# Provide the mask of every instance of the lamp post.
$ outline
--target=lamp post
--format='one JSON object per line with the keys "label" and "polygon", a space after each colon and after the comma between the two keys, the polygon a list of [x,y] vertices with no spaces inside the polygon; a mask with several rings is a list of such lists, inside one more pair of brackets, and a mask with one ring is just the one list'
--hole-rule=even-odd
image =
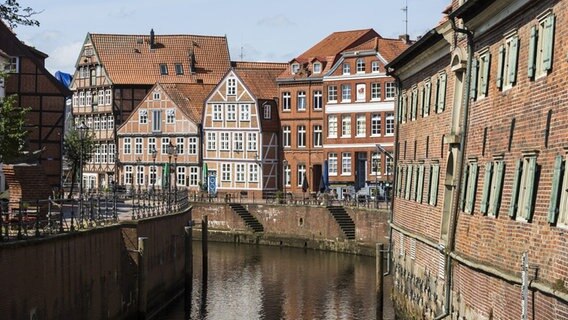
{"label": "lamp post", "polygon": [[152,178],[152,191],[156,190],[155,189],[156,175],[157,175],[156,168],[156,163],[157,151],[154,146],[151,152],[153,160],[153,175],[151,170]]}
{"label": "lamp post", "polygon": [[168,194],[168,198],[167,196],[168,204],[168,209],[170,205],[171,187],[171,172],[170,168],[171,164],[171,159],[174,151],[173,150],[173,146],[170,141],[166,148],[166,152],[168,155],[168,170],[167,174]]}
{"label": "lamp post", "polygon": [[177,203],[177,159],[178,153],[177,144],[176,146],[172,146],[173,150],[174,162],[174,203]]}
{"label": "lamp post", "polygon": [[80,123],[76,128],[79,134],[80,144],[80,162],[79,189],[79,198],[82,199],[83,193],[83,169],[84,147],[84,140],[86,139],[88,132],[89,128],[85,123],[84,121],[81,121],[81,125]]}
{"label": "lamp post", "polygon": [[287,178],[286,174],[286,170],[288,163],[289,162],[285,159],[284,158],[282,162],[283,164],[283,189],[284,199],[284,203],[286,203],[287,197],[286,190]]}
{"label": "lamp post", "polygon": [[378,180],[379,171],[378,173],[379,165],[379,161],[378,154],[379,154],[377,151],[377,158],[374,158],[372,159],[373,163],[373,167],[375,176],[375,202],[376,208],[378,208],[379,200]]}

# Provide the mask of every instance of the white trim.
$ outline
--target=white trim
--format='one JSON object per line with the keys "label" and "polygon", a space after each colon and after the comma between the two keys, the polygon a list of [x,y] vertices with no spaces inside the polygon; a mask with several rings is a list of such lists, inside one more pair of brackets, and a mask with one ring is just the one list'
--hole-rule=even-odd
{"label": "white trim", "polygon": [[[323,148],[326,149],[335,149],[354,148],[375,148],[376,150],[376,143],[362,143],[360,144],[324,144]],[[392,147],[394,143],[390,142],[385,142],[383,143],[379,143],[384,147]]]}
{"label": "white trim", "polygon": [[373,112],[394,111],[394,101],[384,101],[380,102],[354,103],[350,107],[346,107],[344,103],[336,104],[329,104],[329,103],[325,105],[325,113],[328,114],[353,113],[366,112]]}
{"label": "white trim", "polygon": [[382,73],[376,72],[374,73],[358,73],[346,75],[334,76],[326,76],[323,78],[323,82],[326,82],[342,80],[364,79],[374,79],[387,78],[391,78],[385,74],[387,73]]}

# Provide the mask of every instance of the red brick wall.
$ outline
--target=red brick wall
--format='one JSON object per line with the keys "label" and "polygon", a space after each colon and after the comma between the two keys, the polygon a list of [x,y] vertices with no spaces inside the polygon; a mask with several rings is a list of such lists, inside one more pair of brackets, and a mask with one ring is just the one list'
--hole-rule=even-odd
{"label": "red brick wall", "polygon": [[52,196],[52,190],[47,180],[43,166],[37,165],[29,165],[24,164],[20,165],[4,165],[3,169],[5,174],[7,183],[10,191],[10,207],[19,207],[19,202],[21,201],[28,202],[31,206],[37,200],[45,200]]}

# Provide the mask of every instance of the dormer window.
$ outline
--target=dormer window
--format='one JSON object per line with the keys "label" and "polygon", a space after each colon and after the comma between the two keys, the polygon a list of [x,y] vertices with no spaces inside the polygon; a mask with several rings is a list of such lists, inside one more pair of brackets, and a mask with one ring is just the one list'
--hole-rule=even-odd
{"label": "dormer window", "polygon": [[313,73],[317,74],[321,73],[322,66],[321,63],[317,62],[313,64]]}
{"label": "dormer window", "polygon": [[295,74],[299,72],[300,66],[298,63],[293,63],[291,66],[291,70],[292,74]]}
{"label": "dormer window", "polygon": [[379,61],[372,61],[371,69],[373,70],[370,70],[374,73],[380,72],[380,68]]}
{"label": "dormer window", "polygon": [[160,74],[163,75],[168,75],[168,69],[166,64],[160,64]]}
{"label": "dormer window", "polygon": [[175,65],[175,69],[176,75],[182,75],[184,74],[183,65],[179,63],[176,63]]}
{"label": "dormer window", "polygon": [[365,71],[365,63],[364,59],[360,58],[361,59],[357,59],[356,63],[356,67],[357,73],[364,73]]}
{"label": "dormer window", "polygon": [[236,95],[236,79],[234,78],[231,78],[227,79],[227,95]]}
{"label": "dormer window", "polygon": [[342,70],[344,75],[346,74],[350,74],[350,67],[349,62],[348,64],[347,62],[343,64]]}

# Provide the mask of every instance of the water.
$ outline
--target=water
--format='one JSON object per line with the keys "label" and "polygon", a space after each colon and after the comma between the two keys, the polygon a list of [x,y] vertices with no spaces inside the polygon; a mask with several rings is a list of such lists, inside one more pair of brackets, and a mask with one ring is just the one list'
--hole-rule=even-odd
{"label": "water", "polygon": [[[247,319],[291,319],[375,319],[375,258],[301,249],[217,243],[209,242],[209,261],[208,280],[205,287],[202,282],[201,253],[201,242],[194,242],[194,267],[193,290],[191,308],[191,319]],[[156,317],[156,319],[184,319],[184,301],[180,299]]]}

